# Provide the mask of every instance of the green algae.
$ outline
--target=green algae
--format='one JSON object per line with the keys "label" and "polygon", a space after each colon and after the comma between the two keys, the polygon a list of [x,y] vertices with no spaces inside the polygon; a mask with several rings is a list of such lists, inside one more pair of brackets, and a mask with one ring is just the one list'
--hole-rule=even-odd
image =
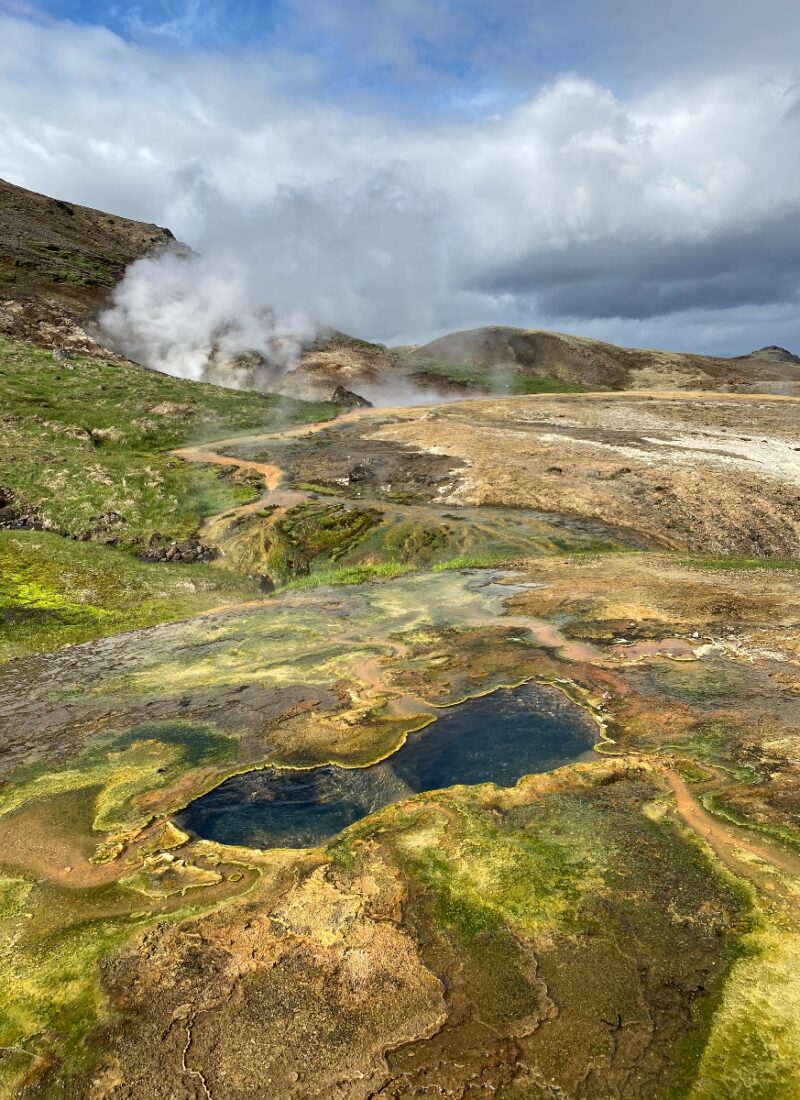
{"label": "green algae", "polygon": [[22,1083],[63,1061],[74,1068],[88,1065],[94,1053],[87,1045],[87,1035],[93,1023],[102,1017],[103,1001],[97,980],[97,964],[154,917],[89,920],[69,925],[70,908],[68,892],[60,895],[63,927],[42,938],[30,930],[36,906],[43,903],[32,889],[13,914],[4,914],[2,945],[0,949],[0,978],[4,991],[0,1022],[0,1097],[9,1100],[20,1095]]}
{"label": "green algae", "polygon": [[[64,1096],[62,1073],[68,1077],[93,1065],[98,1053],[92,1038],[93,1029],[107,1018],[108,1007],[100,986],[100,965],[134,937],[160,921],[182,919],[209,907],[202,899],[168,912],[154,907],[160,900],[151,896],[147,912],[131,908],[129,891],[113,886],[78,891],[33,885],[12,912],[0,912],[0,979],[4,993],[0,1016],[0,1099],[15,1100],[33,1086],[36,1097]],[[95,916],[96,909],[105,910],[107,915]]]}
{"label": "green algae", "polygon": [[[194,768],[217,765],[235,758],[237,740],[196,724],[174,722],[137,726],[122,733],[111,733],[100,736],[68,766],[52,771],[45,765],[19,769],[14,778],[14,785],[0,795],[0,817],[34,801],[81,790],[94,791],[90,828],[101,834],[130,829],[146,824],[151,814],[136,807],[136,796],[167,787],[182,774]],[[101,852],[96,857],[101,863],[104,857]],[[111,856],[115,854],[113,838]]]}
{"label": "green algae", "polygon": [[787,929],[768,927],[754,931],[745,941],[746,953],[735,963],[727,980],[720,1005],[711,1024],[710,1033],[695,1082],[686,1095],[689,1100],[716,1100],[723,1096],[728,1100],[796,1100],[800,1095],[800,1074],[796,1055],[800,1047],[800,935]]}
{"label": "green algae", "polygon": [[573,928],[583,899],[602,888],[602,865],[609,853],[598,837],[591,848],[587,843],[580,847],[558,833],[558,826],[536,822],[534,814],[518,814],[499,823],[479,811],[471,810],[466,798],[454,805],[458,818],[456,849],[453,853],[451,835],[445,836],[446,818],[440,818],[422,845],[419,833],[412,832],[407,848],[401,836],[397,846],[406,873],[436,894],[437,919],[444,928],[455,928],[463,935],[473,936],[504,924],[523,935],[533,935],[550,927]]}
{"label": "green algae", "polygon": [[161,853],[146,858],[139,869],[119,879],[120,886],[150,898],[164,898],[178,894],[182,895],[191,890],[218,884],[223,881],[223,876],[218,872],[208,868],[200,867],[188,861],[170,858],[167,854]]}
{"label": "green algae", "polygon": [[[695,1075],[731,965],[744,956],[754,901],[694,836],[664,818],[653,820],[640,811],[645,790],[656,791],[633,774],[608,772],[609,765],[578,766],[547,777],[522,780],[515,790],[499,791],[489,785],[421,797],[372,818],[372,828],[354,827],[329,850],[342,873],[358,874],[363,844],[373,839],[389,850],[409,885],[405,922],[419,941],[427,965],[439,975],[464,1014],[463,998],[473,1002],[482,1019],[528,1037],[522,1058],[569,1094],[569,1063],[585,1068],[585,1051],[606,1048],[610,1028],[640,1029],[653,1049],[664,1048],[648,1071],[644,1060],[640,1072],[653,1074],[651,1095],[665,1095],[672,1084],[681,1096]],[[425,1043],[413,1046],[414,1062],[398,1057],[397,1064],[411,1068],[427,1058]],[[449,1040],[447,1023],[440,1042],[459,1044],[457,1025]],[[559,1007],[556,1013],[547,1009],[548,997]],[[532,1030],[529,1013],[540,1020]],[[602,1095],[618,1094],[610,1085]]]}
{"label": "green algae", "polygon": [[795,851],[800,851],[800,830],[760,821],[733,808],[726,801],[727,796],[726,792],[707,791],[701,797],[702,805],[708,812],[717,818],[762,834]]}

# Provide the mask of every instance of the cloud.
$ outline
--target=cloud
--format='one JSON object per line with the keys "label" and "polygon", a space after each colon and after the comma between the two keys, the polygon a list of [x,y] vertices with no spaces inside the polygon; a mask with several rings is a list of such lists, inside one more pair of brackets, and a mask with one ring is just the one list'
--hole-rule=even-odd
{"label": "cloud", "polygon": [[154,5],[132,5],[124,7],[121,17],[121,23],[132,38],[160,38],[184,47],[211,39],[219,34],[221,20],[224,14],[221,9],[202,0],[182,0],[182,2],[167,2]]}
{"label": "cloud", "polygon": [[[519,323],[616,334],[616,339],[670,343],[670,331],[719,351],[749,350],[750,343],[771,343],[775,309],[797,304],[800,260],[791,247],[800,226],[800,90],[792,67],[733,66],[707,75],[672,75],[647,90],[622,96],[595,80],[565,74],[492,114],[436,113],[425,120],[322,97],[316,61],[285,53],[168,53],[131,43],[104,29],[0,17],[0,175],[38,190],[164,224],[202,253],[212,275],[236,255],[251,310],[270,303],[281,318],[300,313],[316,322],[392,342],[485,323]],[[389,10],[408,10],[411,27],[424,18],[399,0]],[[430,43],[440,32],[436,19],[424,25]],[[726,335],[724,316],[735,310],[738,324]]]}

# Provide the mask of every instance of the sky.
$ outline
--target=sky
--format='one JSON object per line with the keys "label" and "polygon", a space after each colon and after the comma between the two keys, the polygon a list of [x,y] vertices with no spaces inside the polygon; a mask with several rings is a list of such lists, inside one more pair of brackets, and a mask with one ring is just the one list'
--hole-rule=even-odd
{"label": "sky", "polygon": [[493,323],[559,329],[630,345],[735,355],[772,343],[800,352],[800,10],[797,0],[603,0],[236,0],[146,0],[142,3],[0,0],[0,177],[47,194],[167,226],[203,256],[196,314],[227,290],[226,302],[273,307],[284,328],[296,317],[388,343],[422,342],[444,332]]}

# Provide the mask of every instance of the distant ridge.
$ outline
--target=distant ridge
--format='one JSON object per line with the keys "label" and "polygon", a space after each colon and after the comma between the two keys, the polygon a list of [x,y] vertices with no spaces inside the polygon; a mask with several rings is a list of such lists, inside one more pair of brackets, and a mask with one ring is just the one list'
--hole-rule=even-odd
{"label": "distant ridge", "polygon": [[739,361],[758,360],[780,363],[800,364],[800,357],[777,345],[770,345],[744,356],[739,357]]}

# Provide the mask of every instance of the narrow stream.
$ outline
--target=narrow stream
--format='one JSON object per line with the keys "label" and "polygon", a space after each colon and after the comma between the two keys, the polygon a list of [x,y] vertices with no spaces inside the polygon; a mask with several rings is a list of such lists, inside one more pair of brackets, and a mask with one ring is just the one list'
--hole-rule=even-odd
{"label": "narrow stream", "polygon": [[596,728],[590,716],[556,689],[528,683],[516,689],[504,689],[438,712],[435,722],[411,736],[399,751],[382,763],[358,769],[325,766],[304,771],[266,769],[231,778],[187,807],[177,820],[179,825],[195,835],[224,843],[260,848],[317,846],[350,825],[389,804],[419,793],[461,784],[494,783],[508,787],[527,774],[549,771],[584,757],[596,741]]}

